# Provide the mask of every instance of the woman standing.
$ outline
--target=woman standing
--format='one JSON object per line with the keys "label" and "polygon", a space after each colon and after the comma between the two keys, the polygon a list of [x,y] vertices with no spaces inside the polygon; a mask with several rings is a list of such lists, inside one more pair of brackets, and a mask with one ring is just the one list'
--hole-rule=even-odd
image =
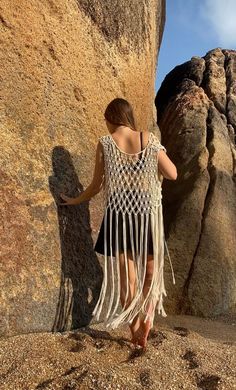
{"label": "woman standing", "polygon": [[[166,150],[153,133],[137,131],[132,107],[128,101],[117,97],[109,103],[104,114],[109,134],[100,137],[97,145],[94,175],[91,184],[76,199],[60,194],[66,205],[78,204],[91,198],[103,188],[104,200],[104,215],[98,236],[93,250],[104,255],[104,276],[99,298],[92,314],[98,319],[108,297],[108,304],[104,321],[107,327],[115,328],[128,322],[132,335],[132,342],[141,346],[146,347],[149,332],[153,325],[156,304],[159,313],[166,316],[163,304],[163,297],[166,293],[164,283],[164,246],[165,242],[162,207],[162,192],[160,176],[172,180],[177,179],[177,171],[175,166],[166,154]],[[173,271],[171,263],[173,279],[175,284]]]}

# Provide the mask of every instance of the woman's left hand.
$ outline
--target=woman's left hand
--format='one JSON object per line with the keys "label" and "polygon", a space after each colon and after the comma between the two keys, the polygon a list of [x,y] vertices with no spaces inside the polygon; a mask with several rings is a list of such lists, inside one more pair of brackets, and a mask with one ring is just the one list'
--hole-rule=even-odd
{"label": "woman's left hand", "polygon": [[76,198],[69,197],[65,195],[62,193],[60,193],[60,197],[64,200],[66,201],[62,203],[59,203],[59,205],[74,205],[77,203],[75,202]]}

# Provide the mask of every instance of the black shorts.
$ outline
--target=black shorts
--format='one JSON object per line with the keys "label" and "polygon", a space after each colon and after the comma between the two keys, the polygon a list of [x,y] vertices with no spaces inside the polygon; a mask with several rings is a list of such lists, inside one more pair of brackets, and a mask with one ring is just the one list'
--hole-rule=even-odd
{"label": "black shorts", "polygon": [[[130,232],[130,226],[129,217],[127,213],[125,214],[126,240],[126,248],[132,252],[131,241],[130,235],[133,230],[133,235],[134,249],[136,253],[136,237],[135,218],[134,214],[131,214],[132,228]],[[99,253],[104,255],[104,215],[103,218],[95,245],[94,246],[94,250]],[[124,246],[123,242],[124,238],[123,225],[123,217],[121,211],[118,214],[118,243],[119,253],[124,253]],[[115,258],[116,244],[116,214],[113,209],[112,218],[112,254]],[[147,241],[147,254],[153,254],[153,243],[151,231],[151,219],[149,214],[148,228]],[[107,255],[110,256],[110,206],[107,209],[107,226],[106,233],[107,251]],[[141,214],[137,214],[138,226],[138,240],[140,240],[141,220]],[[143,235],[143,247],[142,252],[144,253],[145,236]],[[145,232],[145,225],[146,221],[144,218],[144,226],[143,233]],[[138,249],[140,246],[140,242],[138,242]]]}

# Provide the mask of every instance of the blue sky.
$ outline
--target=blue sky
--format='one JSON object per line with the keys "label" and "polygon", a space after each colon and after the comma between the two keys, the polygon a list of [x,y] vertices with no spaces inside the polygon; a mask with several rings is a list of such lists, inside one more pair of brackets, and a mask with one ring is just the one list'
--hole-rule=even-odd
{"label": "blue sky", "polygon": [[204,56],[206,52],[217,47],[228,49],[236,49],[236,0],[166,0],[166,22],[161,46],[159,54],[155,87],[156,93],[159,88],[167,73],[169,73],[175,66],[191,59],[192,56]]}

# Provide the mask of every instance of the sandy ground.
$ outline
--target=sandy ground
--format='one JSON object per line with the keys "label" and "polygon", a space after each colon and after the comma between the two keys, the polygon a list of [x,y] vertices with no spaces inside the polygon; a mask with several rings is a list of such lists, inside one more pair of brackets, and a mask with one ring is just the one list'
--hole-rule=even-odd
{"label": "sandy ground", "polygon": [[236,389],[236,325],[231,317],[214,320],[209,320],[188,316],[169,316],[165,318],[158,316],[154,327],[149,335],[148,346],[145,351],[135,349],[129,341],[129,332],[127,327],[107,331],[101,324],[89,326],[78,330],[61,333],[39,333],[20,335],[0,340],[0,390],[61,389],[65,390],[90,389],[124,389],[157,389],[170,390],[185,389],[189,390],[196,389],[210,390],[221,389],[231,390]]}

